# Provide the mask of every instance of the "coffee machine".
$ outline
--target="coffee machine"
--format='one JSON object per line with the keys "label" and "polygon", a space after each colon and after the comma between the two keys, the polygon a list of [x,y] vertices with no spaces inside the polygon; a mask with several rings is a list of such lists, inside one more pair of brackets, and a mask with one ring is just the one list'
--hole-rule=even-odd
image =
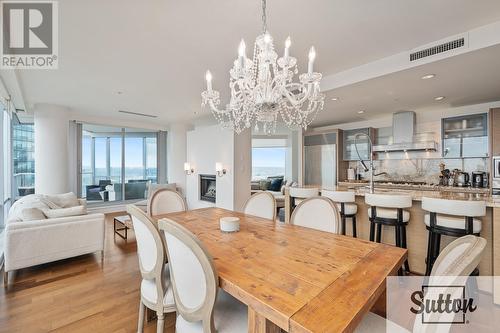
{"label": "coffee machine", "polygon": [[492,185],[491,183],[492,189],[492,195],[495,196],[500,196],[500,156],[494,156],[492,159],[493,163],[491,172],[492,180]]}
{"label": "coffee machine", "polygon": [[477,188],[483,188],[485,184],[486,173],[482,171],[476,171],[472,172],[472,179],[471,183],[472,187]]}

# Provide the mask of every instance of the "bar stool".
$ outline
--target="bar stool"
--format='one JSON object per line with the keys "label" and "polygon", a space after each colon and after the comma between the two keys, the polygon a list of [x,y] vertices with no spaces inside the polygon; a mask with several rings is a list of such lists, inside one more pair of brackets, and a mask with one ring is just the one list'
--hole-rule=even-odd
{"label": "bar stool", "polygon": [[308,188],[294,187],[290,187],[289,190],[289,194],[291,198],[292,202],[292,207],[296,207],[299,204],[306,199],[314,197],[319,196],[319,188]]}
{"label": "bar stool", "polygon": [[[453,237],[460,237],[471,234],[479,236],[482,227],[481,220],[476,218],[486,216],[486,203],[483,201],[454,200],[422,197],[422,209],[430,213],[425,215],[424,222],[429,233],[426,263],[426,277],[431,273],[434,263],[440,252],[440,247],[441,235],[445,235]],[[478,275],[478,270],[473,271],[473,275]]]}
{"label": "bar stool", "polygon": [[346,234],[346,219],[351,217],[352,221],[353,238],[357,238],[356,224],[356,220],[357,206],[355,202],[355,196],[354,192],[325,190],[322,190],[321,196],[327,197],[333,201],[336,205],[340,212],[341,218],[341,234],[344,235]]}
{"label": "bar stool", "polygon": [[[406,227],[410,219],[410,213],[405,208],[412,208],[412,198],[408,195],[382,194],[373,194],[367,193],[365,196],[365,203],[371,207],[367,209],[370,222],[370,241],[375,241],[375,226],[376,228],[376,242],[381,243],[382,225],[391,226],[395,227],[395,242],[397,247],[407,248],[406,231]],[[404,265],[406,272],[410,272],[408,260],[405,260]]]}

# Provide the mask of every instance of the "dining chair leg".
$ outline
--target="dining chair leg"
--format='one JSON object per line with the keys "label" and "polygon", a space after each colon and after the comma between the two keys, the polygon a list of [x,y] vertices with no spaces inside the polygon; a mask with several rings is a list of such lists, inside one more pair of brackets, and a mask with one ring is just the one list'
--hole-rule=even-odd
{"label": "dining chair leg", "polygon": [[342,215],[341,220],[341,233],[342,235],[346,235],[346,219],[345,215]]}
{"label": "dining chair leg", "polygon": [[352,217],[352,221],[353,237],[356,238],[357,238],[356,221],[356,217],[354,216]]}
{"label": "dining chair leg", "polygon": [[377,222],[376,241],[377,243],[381,243],[382,226],[382,224],[378,223]]}
{"label": "dining chair leg", "polygon": [[164,314],[162,313],[157,313],[157,333],[163,333],[164,331]]}
{"label": "dining chair leg", "polygon": [[139,310],[138,326],[137,331],[138,333],[142,333],[143,331],[144,324],[145,310],[145,306],[142,301],[140,301]]}

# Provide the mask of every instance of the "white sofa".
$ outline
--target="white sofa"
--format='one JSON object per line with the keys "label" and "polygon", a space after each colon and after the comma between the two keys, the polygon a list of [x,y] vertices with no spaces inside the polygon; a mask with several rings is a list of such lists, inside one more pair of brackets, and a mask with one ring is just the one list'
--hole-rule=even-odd
{"label": "white sofa", "polygon": [[[103,256],[105,228],[104,214],[86,214],[82,215],[52,218],[46,218],[31,220],[23,218],[23,211],[30,208],[36,208],[40,210],[51,209],[46,204],[41,195],[28,195],[14,203],[9,212],[4,233],[4,283],[8,282],[8,272],[32,266],[99,251]],[[86,200],[76,199],[79,205],[83,205],[86,211]]]}

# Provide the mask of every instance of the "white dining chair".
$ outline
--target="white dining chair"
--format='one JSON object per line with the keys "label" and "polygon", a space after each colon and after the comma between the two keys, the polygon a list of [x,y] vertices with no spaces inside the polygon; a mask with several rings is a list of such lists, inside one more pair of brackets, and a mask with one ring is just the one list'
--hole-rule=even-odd
{"label": "white dining chair", "polygon": [[212,258],[197,237],[184,227],[169,219],[160,219],[159,228],[165,234],[167,253],[169,259],[171,280],[175,302],[177,307],[177,315],[175,333],[242,333],[248,331],[247,314],[247,307],[227,293],[218,288],[218,276]]}
{"label": "white dining chair", "polygon": [[244,214],[256,216],[267,219],[274,220],[276,219],[276,201],[274,197],[271,193],[267,192],[257,192],[250,197],[246,202],[243,210]]}
{"label": "white dining chair", "polygon": [[290,222],[292,224],[329,232],[334,233],[339,233],[340,214],[336,206],[330,199],[323,197],[314,197],[312,198],[306,199],[299,204],[293,211]]}
{"label": "white dining chair", "polygon": [[150,216],[186,211],[187,207],[186,203],[183,197],[177,192],[173,190],[169,189],[158,189],[152,194],[151,198],[148,202],[147,211]]}
{"label": "white dining chair", "polygon": [[176,311],[172,287],[170,282],[169,265],[165,263],[165,247],[161,236],[153,221],[139,208],[133,205],[127,205],[127,211],[131,216],[137,244],[137,252],[139,259],[139,266],[142,278],[140,289],[141,297],[139,311],[138,332],[143,332],[145,309],[147,307],[157,313],[157,332],[162,333],[164,329],[164,314]]}
{"label": "white dining chair", "polygon": [[[446,285],[463,285],[468,277],[478,265],[481,259],[487,244],[486,239],[472,235],[468,235],[457,239],[450,243],[440,254],[435,263],[428,283],[425,283],[430,286],[435,286],[442,285],[444,281]],[[367,313],[354,332],[358,333],[391,332],[411,332],[397,324],[371,312]],[[430,333],[431,332],[448,332],[450,324],[439,323],[439,331],[436,331],[436,326],[432,327],[422,323],[421,317],[417,317],[414,323],[412,332]],[[445,312],[440,316],[454,316],[454,313],[449,314]],[[438,318],[435,317],[428,320],[437,322]],[[448,318],[439,318],[441,319],[450,319]],[[443,321],[451,321],[449,320],[440,320]],[[451,282],[456,281],[456,283]]]}
{"label": "white dining chair", "polygon": [[319,196],[319,188],[310,188],[294,187],[290,187],[289,190],[289,194],[291,198],[293,206],[296,206],[306,199]]}

